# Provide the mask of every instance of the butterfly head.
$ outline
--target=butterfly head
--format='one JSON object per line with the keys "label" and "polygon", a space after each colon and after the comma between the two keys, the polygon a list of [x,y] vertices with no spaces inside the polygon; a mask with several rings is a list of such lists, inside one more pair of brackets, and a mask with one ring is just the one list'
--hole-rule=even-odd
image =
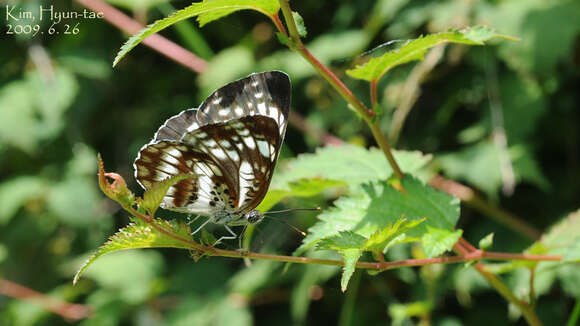
{"label": "butterfly head", "polygon": [[251,211],[245,214],[244,217],[247,221],[248,223],[253,225],[256,224],[257,224],[263,220],[264,216],[260,211],[256,210],[251,210]]}

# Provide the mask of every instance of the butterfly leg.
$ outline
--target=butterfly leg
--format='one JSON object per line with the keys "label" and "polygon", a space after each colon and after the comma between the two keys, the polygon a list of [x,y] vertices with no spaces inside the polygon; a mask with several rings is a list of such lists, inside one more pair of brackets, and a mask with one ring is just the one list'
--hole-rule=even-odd
{"label": "butterfly leg", "polygon": [[198,232],[206,225],[211,221],[211,218],[208,218],[205,222],[200,225],[195,231],[191,233],[192,236],[196,234]]}
{"label": "butterfly leg", "polygon": [[192,220],[191,217],[193,215],[188,215],[187,220],[188,218],[188,222],[185,224],[190,225],[198,219],[201,215],[197,214],[199,215],[196,215]]}
{"label": "butterfly leg", "polygon": [[225,229],[232,235],[230,236],[223,236],[218,239],[214,244],[214,246],[221,242],[223,240],[232,240],[237,238],[239,236],[231,230],[228,226],[224,224]]}

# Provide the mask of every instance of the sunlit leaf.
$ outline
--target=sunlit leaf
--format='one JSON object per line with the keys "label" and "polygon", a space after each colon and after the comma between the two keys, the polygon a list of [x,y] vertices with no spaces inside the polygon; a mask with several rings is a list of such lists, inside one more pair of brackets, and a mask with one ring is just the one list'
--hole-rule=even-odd
{"label": "sunlit leaf", "polygon": [[[185,249],[191,249],[186,244],[158,231],[150,225],[144,224],[135,224],[133,223],[120,230],[116,233],[102,246],[92,255],[87,260],[79,269],[75,275],[73,280],[73,284],[77,283],[83,272],[97,259],[102,256],[110,253],[123,250],[145,248],[160,248],[167,247]],[[154,223],[171,231],[175,234],[187,239],[190,238],[190,230],[188,226],[183,223],[177,222],[173,222],[157,219]]]}
{"label": "sunlit leaf", "polygon": [[149,212],[150,216],[155,216],[156,211],[167,193],[168,189],[173,185],[178,182],[185,179],[195,177],[194,175],[183,175],[176,175],[154,184],[150,188],[146,190],[143,196],[143,200],[141,202],[141,206]]}
{"label": "sunlit leaf", "polygon": [[358,249],[345,249],[340,251],[343,256],[345,264],[343,268],[343,274],[341,280],[341,289],[344,293],[347,290],[348,283],[354,272],[356,267],[356,263],[357,263],[362,253],[362,251]]}
{"label": "sunlit leaf", "polygon": [[370,81],[375,81],[381,78],[387,72],[394,67],[411,61],[422,60],[427,50],[437,45],[444,43],[459,43],[471,45],[482,45],[487,41],[493,38],[508,38],[507,36],[498,34],[492,29],[482,26],[476,26],[476,27],[459,30],[427,35],[414,40],[409,41],[396,50],[387,52],[378,58],[372,58],[364,64],[353,69],[347,70],[347,74],[354,78]]}
{"label": "sunlit leaf", "polygon": [[399,326],[404,324],[404,322],[412,317],[420,317],[428,315],[433,308],[433,304],[431,302],[423,301],[412,302],[414,303],[402,304],[394,304],[390,305],[388,311],[390,316],[393,320],[393,326]]}
{"label": "sunlit leaf", "polygon": [[274,0],[204,0],[204,1],[196,3],[174,13],[173,14],[150,25],[131,37],[121,48],[114,60],[113,67],[132,49],[150,35],[154,34],[178,22],[189,18],[196,17],[201,26],[240,10],[255,10],[269,17],[275,15],[279,9],[279,2]]}
{"label": "sunlit leaf", "polygon": [[367,239],[359,234],[349,231],[342,231],[337,235],[333,236],[320,240],[316,245],[317,248],[322,250],[327,249],[332,250],[355,249],[362,249]]}
{"label": "sunlit leaf", "polygon": [[[305,178],[321,178],[329,180],[343,181],[350,186],[357,186],[363,183],[377,180],[387,180],[392,174],[392,170],[385,157],[383,152],[375,148],[368,149],[352,145],[345,144],[340,146],[330,146],[319,149],[314,154],[303,154],[288,163],[287,166],[274,175],[271,189],[287,188],[288,183]],[[412,174],[429,162],[431,155],[425,155],[418,151],[394,151],[394,155],[398,164],[405,173]]]}
{"label": "sunlit leaf", "polygon": [[267,194],[260,204],[257,209],[264,212],[268,210],[277,203],[285,198],[292,197],[310,197],[318,194],[329,188],[345,186],[346,182],[319,178],[305,178],[289,182],[285,188],[276,188],[269,190]]}
{"label": "sunlit leaf", "polygon": [[421,223],[425,221],[425,219],[414,220],[410,221],[405,218],[401,218],[392,225],[376,232],[371,235],[369,239],[365,242],[364,247],[366,250],[375,251],[386,251],[390,247],[398,243],[409,241],[417,241],[417,239],[406,236],[406,232],[417,226]]}
{"label": "sunlit leaf", "polygon": [[422,237],[422,243],[423,249],[428,258],[436,257],[452,249],[454,244],[458,241],[462,234],[462,230],[458,230],[454,231],[451,230],[439,229],[427,226],[427,231]]}
{"label": "sunlit leaf", "polygon": [[[139,305],[144,304],[150,297],[153,290],[154,292],[160,275],[163,271],[164,265],[164,260],[162,256],[159,252],[152,250],[132,250],[130,251],[123,251],[101,257],[97,263],[91,266],[84,275],[97,283],[97,287],[101,294],[114,292],[114,299],[109,303],[118,304],[122,302]],[[92,304],[97,302],[92,300],[88,300]],[[82,285],[76,287],[78,290]],[[108,314],[112,311],[107,310]]]}
{"label": "sunlit leaf", "polygon": [[40,200],[45,196],[49,186],[46,180],[38,177],[27,176],[25,177],[20,177],[4,181],[0,185],[0,224],[5,224],[14,216],[21,207],[31,200]]}
{"label": "sunlit leaf", "polygon": [[493,243],[494,233],[492,232],[480,240],[478,245],[480,249],[484,250],[489,249],[492,245]]}
{"label": "sunlit leaf", "polygon": [[535,249],[533,253],[540,254],[562,255],[564,257],[569,259],[565,262],[580,262],[580,257],[577,251],[578,245],[580,241],[580,210],[572,213],[552,226],[549,231],[542,236],[542,238],[529,248],[528,251]]}
{"label": "sunlit leaf", "polygon": [[426,219],[425,221],[408,231],[409,236],[419,238],[427,231],[426,226],[452,231],[459,217],[459,200],[447,194],[437,191],[430,187],[411,177],[406,177],[400,181],[405,190],[405,194],[385,182],[381,182],[369,184],[364,184],[353,190],[350,195],[342,197],[334,202],[334,207],[325,211],[318,216],[319,220],[310,230],[298,252],[300,252],[321,240],[338,234],[342,231],[351,231],[368,239],[372,234],[385,228],[390,227],[403,217],[410,221]]}

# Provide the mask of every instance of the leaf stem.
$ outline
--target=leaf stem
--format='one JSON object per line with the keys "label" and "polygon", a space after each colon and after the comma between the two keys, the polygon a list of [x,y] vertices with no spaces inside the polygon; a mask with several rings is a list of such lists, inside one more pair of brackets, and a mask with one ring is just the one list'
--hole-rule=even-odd
{"label": "leaf stem", "polygon": [[276,15],[271,15],[270,18],[279,31],[286,36],[288,36],[288,34],[281,21],[277,13]]}
{"label": "leaf stem", "polygon": [[392,153],[392,151],[388,141],[382,132],[378,123],[378,121],[374,121],[376,122],[369,123],[370,128],[373,135],[386,157],[397,178],[401,180],[404,176],[402,171],[398,165]]}
{"label": "leaf stem", "polygon": [[390,146],[385,136],[380,129],[379,125],[375,120],[375,112],[367,108],[344,84],[340,79],[314,56],[305,46],[300,38],[292,13],[288,0],[279,0],[280,6],[288,28],[290,39],[293,44],[289,47],[296,51],[306,59],[330,84],[347,102],[352,108],[356,112],[363,118],[370,128],[377,143],[384,153],[396,176],[400,179],[404,176],[392,154]]}
{"label": "leaf stem", "polygon": [[[148,223],[158,231],[174,239],[182,242],[191,247],[191,249],[199,251],[206,255],[239,258],[246,258],[304,264],[317,264],[326,265],[343,266],[344,262],[340,260],[322,259],[306,257],[288,256],[258,253],[240,250],[236,251],[219,249],[214,247],[204,246],[190,239],[184,238],[159,225],[149,216],[141,214],[131,207],[124,207],[127,211]],[[563,258],[559,256],[519,254],[485,252],[478,250],[461,256],[444,257],[425,259],[411,259],[392,262],[358,262],[355,267],[364,269],[385,270],[403,267],[420,266],[432,264],[442,264],[457,263],[484,259],[503,260],[520,260],[543,261],[548,260],[557,261]]]}
{"label": "leaf stem", "polygon": [[[258,253],[247,251],[239,251],[225,250],[212,247],[204,246],[194,240],[182,237],[167,229],[157,224],[152,217],[140,213],[132,207],[122,207],[127,211],[146,222],[158,231],[176,240],[184,243],[193,249],[210,256],[219,256],[237,258],[246,258],[304,264],[317,264],[326,265],[343,266],[345,262],[338,260],[322,259],[306,257],[288,256]],[[444,257],[425,259],[411,259],[392,262],[358,262],[355,267],[364,269],[385,270],[403,267],[420,266],[432,264],[443,264],[456,263],[486,259],[503,260],[558,261],[563,258],[559,256],[519,254],[504,253],[486,252],[470,247],[474,250],[460,256]]]}
{"label": "leaf stem", "polygon": [[[530,326],[541,326],[542,324],[533,308],[525,302],[516,297],[516,295],[495,275],[487,270],[487,269],[483,263],[479,262],[474,265],[477,270],[499,294],[509,302],[515,305],[520,311]],[[454,249],[455,251],[463,256],[468,256],[479,251],[463,238],[459,238],[461,239],[455,244]]]}

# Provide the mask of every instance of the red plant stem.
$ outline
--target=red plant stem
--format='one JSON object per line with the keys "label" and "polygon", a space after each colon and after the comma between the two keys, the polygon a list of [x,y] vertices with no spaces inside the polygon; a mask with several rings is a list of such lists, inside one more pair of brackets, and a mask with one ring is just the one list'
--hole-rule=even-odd
{"label": "red plant stem", "polygon": [[70,320],[75,321],[87,318],[92,314],[92,310],[87,306],[80,304],[73,304],[48,296],[24,286],[15,283],[4,279],[0,278],[0,294],[10,297],[30,302],[38,305],[45,309],[63,317],[64,318]]}
{"label": "red plant stem", "polygon": [[281,21],[277,12],[277,14],[270,16],[271,19],[275,25],[278,29],[283,35],[288,36],[288,34]]}
{"label": "red plant stem", "polygon": [[[520,311],[530,326],[541,326],[542,324],[534,310],[533,307],[531,307],[525,302],[516,297],[514,293],[495,275],[487,270],[487,269],[483,263],[479,262],[474,265],[477,270],[497,292],[509,302],[516,306]],[[456,252],[464,256],[467,256],[481,250],[476,249],[468,242],[464,238],[460,238],[460,240],[455,244],[454,249]]]}
{"label": "red plant stem", "polygon": [[386,138],[382,132],[375,118],[374,111],[369,109],[344,85],[340,79],[314,56],[310,52],[301,41],[288,1],[289,0],[279,0],[280,6],[287,25],[290,37],[293,44],[289,46],[303,56],[329,83],[352,107],[365,121],[368,124],[377,143],[385,155],[397,178],[401,179],[404,176],[394,157],[390,146]]}
{"label": "red plant stem", "polygon": [[[288,256],[226,250],[219,249],[212,247],[204,246],[190,239],[184,238],[161,226],[156,223],[152,217],[141,214],[130,207],[125,207],[130,213],[148,223],[158,231],[168,236],[186,244],[192,249],[200,251],[207,255],[240,258],[247,258],[306,264],[315,264],[343,266],[345,262],[338,260],[320,259],[305,257]],[[430,259],[414,259],[391,262],[357,262],[356,268],[383,270],[400,267],[419,266],[430,264],[442,264],[481,260],[485,258],[497,260],[511,260],[515,259],[522,260],[540,261],[547,260],[562,260],[560,256],[516,254],[485,252],[476,249],[474,252],[461,256],[432,258]]]}
{"label": "red plant stem", "polygon": [[[173,42],[157,34],[153,34],[145,39],[142,43],[180,64],[197,73],[204,71],[207,65],[206,61],[189,51]],[[112,6],[100,0],[75,0],[79,3],[95,12],[103,12],[105,20],[120,29],[130,34],[136,34],[145,27]]]}

